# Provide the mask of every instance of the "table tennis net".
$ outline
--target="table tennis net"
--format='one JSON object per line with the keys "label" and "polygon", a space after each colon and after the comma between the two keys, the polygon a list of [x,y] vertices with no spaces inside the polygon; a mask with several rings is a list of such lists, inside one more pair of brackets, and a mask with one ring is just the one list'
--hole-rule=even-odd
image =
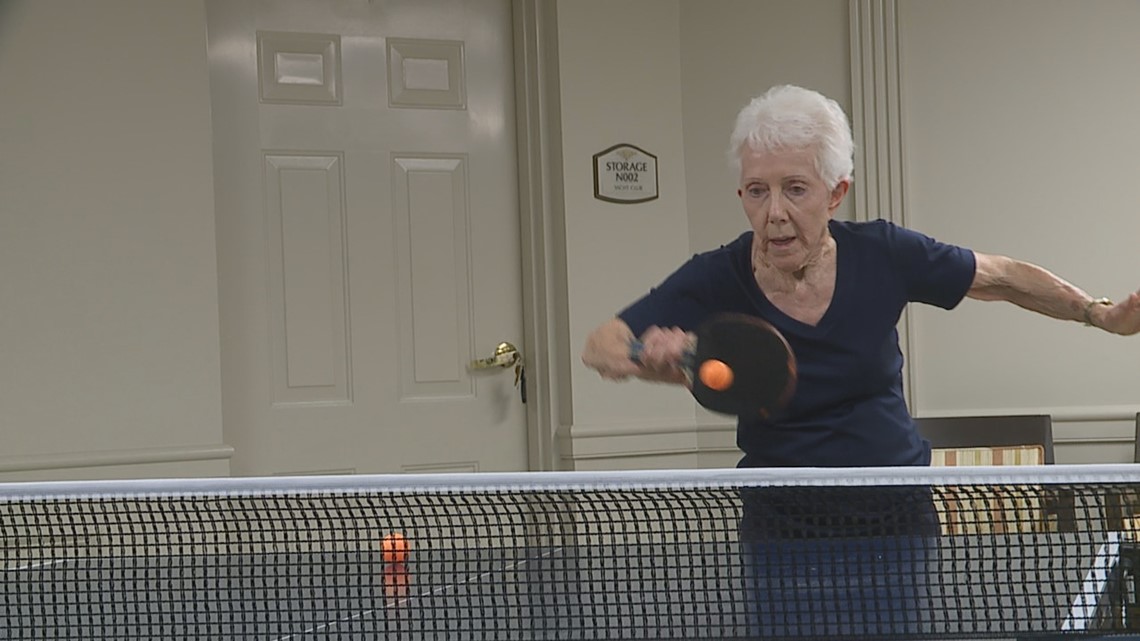
{"label": "table tennis net", "polygon": [[[767,470],[324,477],[0,484],[0,639],[654,639],[1025,638],[1127,634],[1140,629],[1136,602],[1134,520],[1140,504],[1140,473],[1127,465],[1006,469]],[[407,558],[385,558],[380,540],[398,531],[411,545]]]}

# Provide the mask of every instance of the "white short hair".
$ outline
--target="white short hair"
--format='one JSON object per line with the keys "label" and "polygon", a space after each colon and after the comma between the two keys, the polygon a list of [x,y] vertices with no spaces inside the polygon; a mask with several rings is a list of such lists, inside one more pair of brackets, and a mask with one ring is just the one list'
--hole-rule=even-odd
{"label": "white short hair", "polygon": [[729,153],[730,164],[739,176],[741,168],[741,157],[745,144],[754,151],[768,152],[784,149],[814,149],[816,169],[829,189],[833,189],[839,182],[850,179],[854,168],[853,156],[854,146],[850,125],[845,113],[839,104],[817,92],[792,85],[779,85],[771,88],[762,95],[754,99],[739,112],[730,140]]}

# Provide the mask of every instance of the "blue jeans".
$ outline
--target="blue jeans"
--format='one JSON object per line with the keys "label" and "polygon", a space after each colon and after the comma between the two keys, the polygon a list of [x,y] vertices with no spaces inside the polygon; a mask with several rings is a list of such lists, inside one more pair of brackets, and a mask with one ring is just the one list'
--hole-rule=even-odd
{"label": "blue jeans", "polygon": [[921,634],[924,614],[929,611],[929,578],[936,565],[938,542],[936,537],[921,535],[891,535],[893,536],[769,540],[741,543],[741,550],[746,569],[745,575],[749,636],[760,638],[901,636]]}

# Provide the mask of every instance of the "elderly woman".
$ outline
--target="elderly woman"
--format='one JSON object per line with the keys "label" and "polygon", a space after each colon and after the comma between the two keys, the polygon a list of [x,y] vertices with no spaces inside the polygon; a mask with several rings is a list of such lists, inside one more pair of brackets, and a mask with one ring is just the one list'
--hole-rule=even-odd
{"label": "elderly woman", "polygon": [[[738,443],[744,454],[741,466],[920,466],[930,464],[930,445],[919,434],[904,402],[901,354],[896,326],[905,304],[918,301],[951,310],[965,297],[1006,301],[1053,318],[1082,322],[1120,335],[1140,332],[1140,292],[1117,304],[1093,297],[1041,267],[940,242],[884,221],[842,222],[832,218],[852,184],[853,144],[848,121],[839,104],[811,90],[779,85],[751,102],[738,115],[728,151],[739,175],[738,195],[751,229],[723,247],[693,257],[656,288],[589,334],[582,360],[608,379],[639,378],[685,385],[678,361],[692,340],[691,331],[712,314],[730,311],[762,317],[782,332],[797,355],[799,378],[794,396],[785,408],[764,418],[756,416],[738,419]],[[913,598],[921,592],[922,541],[938,531],[928,492],[900,496],[846,496],[823,508],[834,520],[806,516],[799,502],[768,491],[746,495],[742,539],[758,543],[750,559],[766,582],[758,634],[917,632],[915,617],[891,615],[902,600],[910,611],[923,609]],[[773,548],[768,542],[862,536],[862,544],[827,552],[795,547],[816,569],[835,563],[878,568],[901,580],[862,600],[839,598],[840,627],[819,630],[809,614],[783,611],[778,618],[769,606],[773,601],[819,601],[820,593],[775,595],[789,585],[810,585],[811,581],[776,570],[790,566],[788,545]],[[636,338],[645,344],[637,363],[629,359],[630,343]],[[905,566],[885,569],[882,558],[907,557]],[[886,621],[886,630],[860,627],[863,620]],[[887,613],[875,613],[883,600],[896,603]],[[852,585],[837,585],[831,594],[850,593]]]}
{"label": "elderly woman", "polygon": [[[854,148],[848,121],[839,104],[817,93],[793,86],[777,86],[751,102],[739,113],[730,143],[730,155],[739,174],[738,194],[751,229],[720,249],[696,255],[651,292],[589,334],[582,357],[585,363],[610,380],[631,377],[682,384],[686,381],[677,363],[692,339],[691,331],[713,313],[734,312],[760,316],[782,331],[798,357],[799,377],[795,394],[784,412],[765,418],[740,419],[738,434],[744,466],[928,465],[930,447],[919,435],[904,403],[901,355],[896,325],[907,302],[922,302],[951,310],[966,296],[982,300],[1003,300],[1058,319],[1080,321],[1120,335],[1140,332],[1140,292],[1117,304],[1098,299],[1040,267],[1002,256],[988,255],[949,245],[884,221],[859,223],[835,221],[832,216],[850,189]],[[629,345],[637,336],[645,344],[638,363],[629,360]]]}

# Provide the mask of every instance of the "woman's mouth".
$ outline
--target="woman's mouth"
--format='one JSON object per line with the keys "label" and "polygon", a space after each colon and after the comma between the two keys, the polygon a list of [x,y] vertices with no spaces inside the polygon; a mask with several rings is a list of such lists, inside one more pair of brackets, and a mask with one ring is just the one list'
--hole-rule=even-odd
{"label": "woman's mouth", "polygon": [[769,238],[769,243],[773,246],[779,248],[785,248],[791,245],[795,240],[794,235],[789,237],[775,237]]}

